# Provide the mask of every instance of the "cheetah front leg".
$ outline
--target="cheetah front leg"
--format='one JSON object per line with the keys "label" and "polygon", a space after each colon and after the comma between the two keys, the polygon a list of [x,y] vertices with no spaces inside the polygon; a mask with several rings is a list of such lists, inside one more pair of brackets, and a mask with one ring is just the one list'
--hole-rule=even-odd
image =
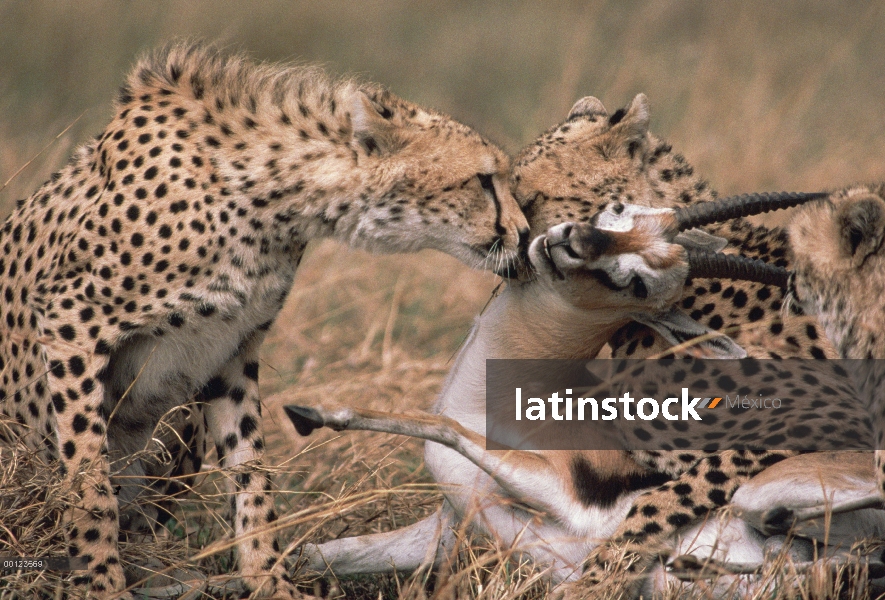
{"label": "cheetah front leg", "polygon": [[[88,559],[88,572],[75,572],[73,582],[84,595],[87,589],[97,598],[116,597],[115,593],[125,588],[125,579],[118,552],[118,502],[110,484],[107,439],[107,422],[100,409],[104,391],[99,382],[99,375],[108,363],[107,355],[84,351],[73,343],[53,339],[44,345],[48,362],[48,384],[51,400],[48,410],[54,411],[59,455],[64,480],[77,500],[64,513],[69,554]],[[79,332],[68,324],[59,328],[59,334],[66,339],[88,338],[85,331]]]}
{"label": "cheetah front leg", "polygon": [[257,330],[242,346],[238,354],[229,361],[221,372],[207,383],[201,394],[206,407],[209,430],[215,442],[218,455],[223,467],[233,475],[231,503],[231,516],[236,536],[239,568],[245,584],[259,596],[293,598],[303,598],[287,574],[275,534],[268,530],[277,518],[270,492],[271,483],[266,472],[260,468],[264,445],[260,418],[261,410],[258,389],[258,352],[265,333]]}
{"label": "cheetah front leg", "polygon": [[674,534],[685,527],[695,524],[713,511],[727,504],[740,486],[762,470],[794,454],[789,451],[767,451],[728,450],[701,459],[676,479],[637,497],[624,521],[609,540],[595,549],[587,559],[582,577],[562,591],[565,599],[604,596],[603,590],[612,585],[620,587],[618,597],[635,598],[641,593],[647,573]]}

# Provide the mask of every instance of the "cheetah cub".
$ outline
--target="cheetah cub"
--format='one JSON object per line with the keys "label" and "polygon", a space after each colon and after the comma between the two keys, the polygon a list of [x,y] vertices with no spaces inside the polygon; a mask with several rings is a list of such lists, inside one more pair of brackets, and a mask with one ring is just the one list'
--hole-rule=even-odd
{"label": "cheetah cub", "polygon": [[789,298],[809,314],[816,315],[842,358],[866,360],[852,362],[853,375],[862,399],[868,406],[875,433],[876,467],[880,498],[869,499],[875,503],[885,500],[885,378],[885,313],[883,302],[885,294],[885,183],[875,185],[850,187],[834,193],[824,200],[804,207],[792,221],[788,230],[794,268],[789,287]]}
{"label": "cheetah cub", "polygon": [[201,45],[175,42],[138,63],[118,97],[112,121],[101,135],[78,151],[69,164],[27,200],[20,201],[0,233],[0,283],[5,300],[0,307],[0,397],[4,414],[15,420],[26,441],[59,459],[61,471],[79,499],[65,514],[70,554],[88,558],[89,571],[75,573],[74,584],[98,597],[109,597],[126,586],[117,548],[120,511],[135,498],[147,469],[143,463],[120,460],[147,445],[162,414],[193,399],[204,404],[206,424],[224,467],[236,474],[230,501],[238,544],[239,569],[249,590],[275,597],[299,597],[283,566],[277,541],[261,529],[276,519],[267,476],[259,467],[263,448],[257,378],[259,346],[285,300],[307,242],[329,236],[351,246],[379,252],[410,252],[429,247],[446,252],[471,265],[507,272],[515,263],[528,234],[527,222],[507,188],[508,157],[474,131],[444,115],[402,100],[379,87],[332,79],[317,69],[255,64]]}

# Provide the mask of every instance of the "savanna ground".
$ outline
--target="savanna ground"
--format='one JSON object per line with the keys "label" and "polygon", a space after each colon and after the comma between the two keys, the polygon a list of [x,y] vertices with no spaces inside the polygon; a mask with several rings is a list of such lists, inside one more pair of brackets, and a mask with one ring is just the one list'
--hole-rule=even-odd
{"label": "savanna ground", "polygon": [[[333,71],[382,82],[404,97],[441,109],[470,124],[513,153],[564,116],[575,99],[592,93],[613,110],[642,90],[651,100],[653,130],[669,139],[722,194],[761,190],[814,190],[885,178],[881,141],[885,136],[885,36],[885,3],[770,2],[537,2],[463,3],[450,0],[417,3],[400,0],[319,3],[208,1],[133,3],[4,0],[0,6],[0,217],[62,165],[75,147],[105,127],[114,93],[136,56],[174,36],[200,37],[249,52],[258,59],[320,62]],[[429,408],[454,354],[497,281],[436,253],[378,258],[325,242],[314,246],[300,268],[295,287],[263,350],[262,380],[269,463],[279,470],[276,481],[287,541],[321,540],[400,527],[436,509],[441,498],[422,468],[421,443],[376,433],[319,434],[299,439],[281,412],[282,403],[330,400],[382,409]],[[525,567],[499,560],[495,550],[481,543],[462,553],[453,574],[375,577],[315,588],[322,593],[345,591],[349,597],[476,598],[544,597],[546,590]],[[33,459],[5,448],[0,455],[0,555],[46,555],[62,551],[59,538],[46,526],[57,517],[57,501],[46,478],[32,473]],[[225,572],[231,559],[222,537],[227,528],[215,486],[222,476],[211,472],[200,476],[200,500],[183,501],[177,514],[182,528],[159,541],[127,543],[124,558],[142,562],[151,556],[166,566],[210,547],[198,564],[205,572]],[[0,581],[0,599],[53,593],[55,574],[44,577],[5,575]],[[824,585],[801,596],[826,596]]]}

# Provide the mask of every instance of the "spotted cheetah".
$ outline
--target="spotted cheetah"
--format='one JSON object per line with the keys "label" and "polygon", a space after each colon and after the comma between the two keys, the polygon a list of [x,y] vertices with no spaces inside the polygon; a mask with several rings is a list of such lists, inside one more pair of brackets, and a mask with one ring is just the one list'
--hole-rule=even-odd
{"label": "spotted cheetah", "polygon": [[805,207],[791,222],[788,229],[794,273],[789,286],[789,298],[807,313],[817,316],[827,335],[843,358],[862,359],[853,364],[855,380],[871,414],[876,435],[875,457],[880,499],[885,499],[885,390],[883,383],[885,372],[879,359],[885,359],[885,313],[882,308],[882,299],[885,294],[885,253],[882,245],[885,238],[885,183],[873,185],[855,185],[836,192],[827,199]]}
{"label": "spotted cheetah", "polygon": [[[565,122],[551,129],[517,155],[511,175],[511,188],[535,232],[567,220],[586,224],[605,203],[620,202],[657,207],[690,205],[715,199],[715,192],[669,144],[649,132],[648,100],[641,93],[628,105],[609,114],[600,100],[589,96],[575,103]],[[632,568],[638,574],[651,566],[656,558],[647,551],[711,511],[726,504],[738,486],[763,469],[767,463],[789,456],[788,452],[764,453],[748,461],[713,444],[700,449],[657,453],[633,452],[635,460],[653,470],[671,473],[677,480],[639,497],[616,532],[588,558],[585,577],[573,588],[575,597],[595,593],[618,547],[626,547],[639,558]],[[728,334],[755,357],[834,358],[838,356],[813,317],[783,310],[785,292],[777,287],[755,283],[696,279],[688,281],[678,305],[702,326]],[[728,240],[727,252],[734,252],[788,269],[787,232],[737,219],[726,224],[707,227],[705,231]],[[619,329],[609,341],[614,358],[654,356],[666,353],[673,342],[635,321]],[[691,502],[693,513],[685,521],[681,505]],[[711,478],[721,479],[721,485],[712,485]]]}
{"label": "spotted cheetah", "polygon": [[126,587],[117,549],[118,512],[136,496],[146,469],[140,460],[121,467],[119,459],[145,447],[158,420],[166,412],[195,398],[204,408],[204,421],[224,467],[236,474],[229,507],[238,541],[239,568],[248,588],[273,597],[299,597],[281,561],[278,544],[264,526],[277,519],[266,472],[258,469],[264,448],[258,392],[258,349],[292,286],[294,274],[309,240],[326,237],[375,252],[409,252],[427,248],[442,250],[473,266],[508,271],[528,235],[527,223],[507,187],[508,158],[471,129],[442,114],[409,103],[379,87],[334,79],[313,68],[263,65],[199,44],[176,42],[138,62],[116,100],[114,115],[108,127],[27,200],[20,201],[0,233],[0,284],[5,299],[0,309],[1,410],[17,422],[26,441],[59,458],[61,473],[80,499],[64,513],[70,554],[87,558],[89,569],[73,578],[79,592],[109,597]]}

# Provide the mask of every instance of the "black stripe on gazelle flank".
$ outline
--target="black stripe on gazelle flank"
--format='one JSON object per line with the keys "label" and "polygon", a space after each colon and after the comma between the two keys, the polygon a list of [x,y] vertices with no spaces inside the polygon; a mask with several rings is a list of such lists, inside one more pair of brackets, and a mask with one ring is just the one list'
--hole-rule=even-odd
{"label": "black stripe on gazelle flank", "polygon": [[614,474],[600,475],[590,462],[581,456],[576,456],[571,462],[570,468],[572,480],[577,498],[585,506],[597,506],[603,508],[609,508],[613,506],[620,496],[633,491],[658,486],[672,479],[669,475],[659,472],[647,472],[616,475]]}

